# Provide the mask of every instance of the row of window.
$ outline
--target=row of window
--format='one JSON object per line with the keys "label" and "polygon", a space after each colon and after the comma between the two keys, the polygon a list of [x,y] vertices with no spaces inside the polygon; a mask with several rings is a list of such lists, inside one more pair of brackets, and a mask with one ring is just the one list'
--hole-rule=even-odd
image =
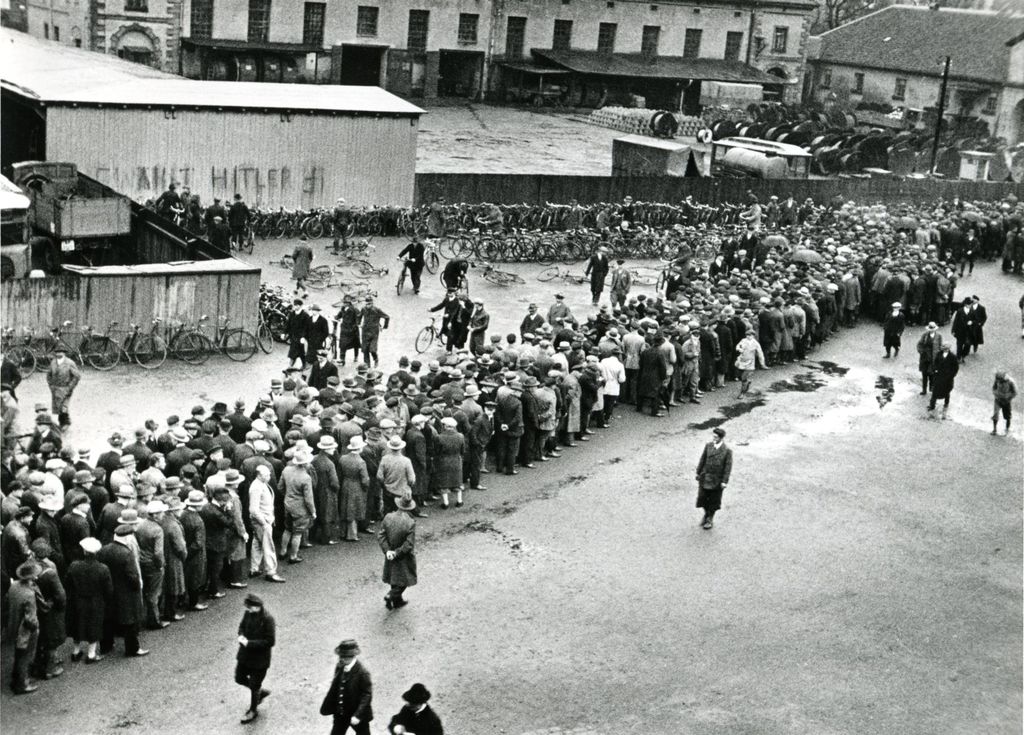
{"label": "row of window", "polygon": [[[326,9],[326,2],[306,2],[304,7],[303,28],[303,44],[323,47]],[[267,42],[269,34],[271,0],[249,0],[248,30],[247,37],[250,42]],[[426,51],[430,10],[409,10],[407,49],[413,51]],[[195,38],[212,38],[213,0],[191,0],[191,35]],[[511,58],[524,56],[527,17],[511,16],[507,20],[505,54]],[[378,36],[379,8],[374,6],[358,6],[356,18],[356,35],[360,37],[374,37]],[[458,43],[474,46],[478,41],[479,14],[460,13],[458,28]],[[568,50],[572,47],[573,20],[555,19],[551,47],[557,50]],[[596,49],[602,53],[614,53],[618,23],[600,23]],[[645,25],[642,30],[641,53],[648,56],[658,55],[661,26]],[[686,58],[700,57],[703,30],[689,27],[685,32],[682,56]],[[726,35],[724,59],[739,60],[743,41],[743,33],[729,31]],[[771,51],[785,54],[788,44],[788,27],[776,27]],[[128,0],[144,4],[147,0]]]}
{"label": "row of window", "polygon": [[[894,81],[892,101],[905,101],[907,89],[907,79],[898,77]],[[860,95],[864,93],[865,74],[861,72],[855,72],[851,93]],[[825,89],[831,88],[832,82],[832,69],[826,67],[820,72],[819,87]],[[996,113],[998,98],[994,95],[990,95],[986,100],[985,106],[982,110],[982,114],[992,115]]]}

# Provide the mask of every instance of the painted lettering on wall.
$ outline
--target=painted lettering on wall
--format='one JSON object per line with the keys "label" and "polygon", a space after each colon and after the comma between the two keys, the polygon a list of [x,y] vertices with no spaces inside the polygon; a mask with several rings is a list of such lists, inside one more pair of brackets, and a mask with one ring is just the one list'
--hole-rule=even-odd
{"label": "painted lettering on wall", "polygon": [[326,174],[325,168],[316,165],[271,167],[248,165],[198,167],[189,165],[174,165],[128,166],[115,164],[97,166],[94,171],[95,178],[115,189],[139,200],[158,197],[172,182],[177,184],[179,189],[186,186],[204,202],[210,202],[214,196],[227,200],[239,192],[251,206],[274,205],[284,199],[318,200],[324,191]]}

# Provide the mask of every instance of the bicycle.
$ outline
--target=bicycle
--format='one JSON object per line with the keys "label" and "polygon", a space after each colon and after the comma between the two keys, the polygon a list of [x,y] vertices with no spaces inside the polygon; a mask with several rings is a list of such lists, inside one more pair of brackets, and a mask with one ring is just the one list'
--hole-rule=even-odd
{"label": "bicycle", "polygon": [[15,328],[11,327],[3,329],[2,340],[2,345],[0,349],[7,358],[15,364],[23,380],[28,378],[35,372],[37,365],[37,356],[30,346],[32,339],[32,332],[28,327],[24,327],[24,333],[22,337],[17,337]]}
{"label": "bicycle", "polygon": [[183,322],[173,331],[168,343],[168,348],[175,358],[192,365],[200,365],[206,362],[213,348],[212,342],[200,330],[199,325],[208,320],[208,315],[202,315],[197,321],[196,326],[188,326]]}
{"label": "bicycle", "polygon": [[435,241],[428,239],[420,240],[425,247],[424,258],[424,264],[425,268],[430,274],[435,274],[440,264],[440,258],[439,247]]}
{"label": "bicycle", "polygon": [[61,324],[50,328],[48,336],[39,338],[33,338],[30,346],[36,357],[37,364],[43,368],[48,368],[55,352],[60,349],[74,362],[82,364],[81,356],[78,351],[69,344],[63,337],[64,331],[72,327],[72,322],[65,321]]}
{"label": "bicycle", "polygon": [[248,360],[256,353],[258,346],[256,337],[251,333],[241,327],[229,328],[229,317],[221,316],[215,329],[213,339],[209,342],[230,359],[234,361],[243,362]]}
{"label": "bicycle", "polygon": [[399,296],[402,294],[407,277],[409,277],[409,268],[411,260],[403,259],[403,266],[400,272],[398,280],[396,284],[396,291]]}
{"label": "bicycle", "polygon": [[431,317],[430,324],[420,330],[415,339],[414,345],[417,353],[422,354],[432,345],[435,340],[441,341],[440,333],[436,326],[437,317]]}
{"label": "bicycle", "polygon": [[499,270],[489,263],[483,263],[481,276],[487,281],[495,285],[503,286],[518,285],[525,284],[525,280],[517,274],[510,272]]}
{"label": "bicycle", "polygon": [[101,335],[94,333],[92,326],[87,326],[84,331],[84,335],[79,348],[83,363],[87,364],[97,370],[106,371],[113,369],[120,362],[122,349],[119,343],[110,337],[110,332],[118,322],[112,320],[108,325],[106,333]]}
{"label": "bicycle", "polygon": [[559,279],[567,283],[576,284],[583,284],[589,281],[587,276],[580,274],[571,273],[568,268],[564,268],[561,266],[555,265],[544,269],[537,275],[537,279],[542,282],[548,282]]}
{"label": "bicycle", "polygon": [[167,355],[167,344],[158,331],[161,319],[153,318],[150,333],[143,333],[140,325],[131,322],[131,329],[125,338],[121,348],[123,355],[132,360],[141,367],[148,370],[159,368],[165,362]]}
{"label": "bicycle", "polygon": [[248,254],[252,254],[254,249],[255,233],[254,227],[251,223],[247,223],[244,232],[237,238],[233,233],[229,241],[229,246],[232,251],[244,252]]}

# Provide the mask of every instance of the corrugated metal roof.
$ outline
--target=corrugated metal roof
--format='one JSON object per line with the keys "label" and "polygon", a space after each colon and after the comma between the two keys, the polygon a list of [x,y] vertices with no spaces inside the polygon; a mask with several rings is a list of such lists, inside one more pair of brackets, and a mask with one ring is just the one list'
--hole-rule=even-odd
{"label": "corrugated metal roof", "polygon": [[421,109],[378,87],[202,81],[186,79],[111,56],[39,40],[4,27],[0,32],[0,79],[6,89],[48,104],[230,109],[306,111],[349,114],[416,116],[425,113]]}

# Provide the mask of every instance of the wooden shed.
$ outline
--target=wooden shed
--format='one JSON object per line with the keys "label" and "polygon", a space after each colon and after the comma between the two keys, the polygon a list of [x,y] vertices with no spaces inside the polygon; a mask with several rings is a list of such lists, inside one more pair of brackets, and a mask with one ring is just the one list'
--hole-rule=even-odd
{"label": "wooden shed", "polygon": [[209,315],[207,335],[213,337],[213,326],[220,317],[228,317],[231,326],[242,327],[255,334],[257,324],[260,269],[232,258],[215,260],[190,261],[130,266],[109,266],[93,268],[65,267],[66,274],[50,278],[10,280],[2,283],[3,326],[19,328],[27,327],[39,332],[65,321],[72,322],[76,331],[88,325],[103,333],[111,321],[119,321],[119,329],[126,330],[133,321],[148,329],[153,318],[160,318],[167,330],[180,323],[194,324],[202,314]]}

